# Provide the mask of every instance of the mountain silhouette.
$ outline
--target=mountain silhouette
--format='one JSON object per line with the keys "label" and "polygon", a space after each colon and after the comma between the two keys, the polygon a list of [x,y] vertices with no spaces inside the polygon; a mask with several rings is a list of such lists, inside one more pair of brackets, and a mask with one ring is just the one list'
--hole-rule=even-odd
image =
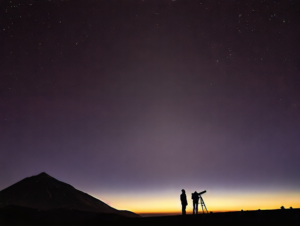
{"label": "mountain silhouette", "polygon": [[10,206],[25,207],[40,210],[46,210],[63,209],[93,212],[104,214],[115,214],[127,217],[139,217],[139,215],[129,211],[121,211],[113,208],[103,202],[88,194],[76,189],[72,186],[56,179],[43,172],[38,175],[26,178],[1,191],[0,192],[0,208],[6,208]]}

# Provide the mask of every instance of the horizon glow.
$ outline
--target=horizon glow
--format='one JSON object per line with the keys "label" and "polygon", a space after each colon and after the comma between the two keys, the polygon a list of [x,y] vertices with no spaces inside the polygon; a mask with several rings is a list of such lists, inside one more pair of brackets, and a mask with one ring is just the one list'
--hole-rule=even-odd
{"label": "horizon glow", "polygon": [[[295,190],[287,192],[283,191],[261,192],[251,191],[253,192],[244,192],[234,193],[228,190],[228,192],[222,191],[208,193],[202,196],[208,210],[208,212],[216,212],[248,210],[256,210],[279,209],[282,205],[286,208],[300,208],[300,192]],[[176,213],[181,214],[181,204],[179,198],[180,193],[173,191],[169,193],[165,192],[158,192],[152,193],[148,192],[144,193],[140,192],[136,192],[135,194],[107,194],[95,195],[95,197],[103,201],[103,196],[106,203],[115,208],[121,210],[128,210],[140,214],[172,214]],[[192,213],[192,201],[190,196],[187,192],[188,207],[187,205],[187,213]],[[201,206],[199,203],[199,212],[202,212]]]}

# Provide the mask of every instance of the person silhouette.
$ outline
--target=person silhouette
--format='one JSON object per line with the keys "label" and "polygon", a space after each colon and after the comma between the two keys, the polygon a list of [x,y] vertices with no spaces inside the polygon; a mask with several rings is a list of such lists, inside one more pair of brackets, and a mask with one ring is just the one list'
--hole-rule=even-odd
{"label": "person silhouette", "polygon": [[195,191],[196,192],[192,193],[193,207],[193,214],[198,214],[198,208],[199,196],[197,192]]}
{"label": "person silhouette", "polygon": [[186,190],[182,189],[182,195],[181,193],[180,197],[182,208],[182,215],[186,215],[186,206],[188,205],[185,191]]}

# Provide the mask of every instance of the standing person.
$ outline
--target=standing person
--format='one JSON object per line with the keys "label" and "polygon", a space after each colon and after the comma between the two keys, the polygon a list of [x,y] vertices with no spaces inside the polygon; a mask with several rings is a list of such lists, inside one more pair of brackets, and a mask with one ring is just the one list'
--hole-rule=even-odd
{"label": "standing person", "polygon": [[198,208],[199,196],[197,192],[195,191],[196,192],[192,193],[193,207],[193,214],[198,214]]}
{"label": "standing person", "polygon": [[185,191],[186,190],[182,189],[182,195],[181,193],[180,197],[182,208],[182,215],[186,215],[186,206],[188,205]]}

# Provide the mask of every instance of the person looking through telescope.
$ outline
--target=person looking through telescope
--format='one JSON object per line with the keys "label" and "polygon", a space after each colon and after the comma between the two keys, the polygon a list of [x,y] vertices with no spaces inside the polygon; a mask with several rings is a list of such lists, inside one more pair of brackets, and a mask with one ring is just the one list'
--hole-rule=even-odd
{"label": "person looking through telescope", "polygon": [[198,214],[198,206],[199,198],[199,194],[195,191],[196,192],[192,193],[193,207],[193,214]]}

